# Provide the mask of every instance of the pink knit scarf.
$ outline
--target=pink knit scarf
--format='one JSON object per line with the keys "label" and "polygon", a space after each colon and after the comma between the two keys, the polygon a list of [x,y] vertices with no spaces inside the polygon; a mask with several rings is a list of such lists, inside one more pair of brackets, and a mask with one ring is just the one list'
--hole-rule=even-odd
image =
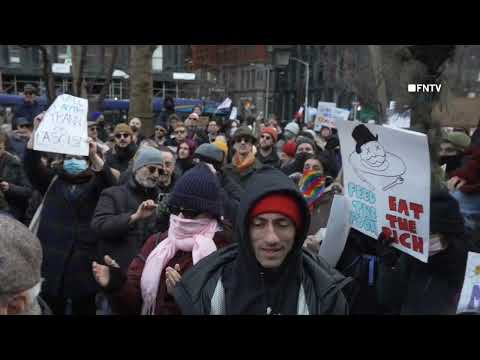
{"label": "pink knit scarf", "polygon": [[141,278],[141,289],[143,301],[142,315],[154,315],[159,284],[161,275],[167,264],[174,256],[178,250],[188,252],[192,252],[193,263],[194,265],[203,258],[217,250],[213,238],[218,225],[217,220],[209,219],[188,219],[170,214],[170,224],[168,232],[168,237],[157,245],[148,257]]}

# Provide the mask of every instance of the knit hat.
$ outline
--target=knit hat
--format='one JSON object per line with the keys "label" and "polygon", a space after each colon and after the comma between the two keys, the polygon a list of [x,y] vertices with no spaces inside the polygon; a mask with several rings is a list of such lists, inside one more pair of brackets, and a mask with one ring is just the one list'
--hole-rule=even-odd
{"label": "knit hat", "polygon": [[28,228],[16,220],[6,215],[0,215],[0,295],[13,295],[30,289],[41,281],[42,248],[39,240]]}
{"label": "knit hat", "polygon": [[464,151],[470,146],[471,142],[471,140],[469,136],[464,133],[458,132],[452,132],[447,135],[446,140],[447,141],[449,142],[457,148],[462,151]]}
{"label": "knit hat", "polygon": [[220,163],[223,161],[224,155],[223,151],[216,145],[214,144],[207,143],[199,146],[195,152],[194,157],[207,162],[215,162]]}
{"label": "knit hat", "polygon": [[233,138],[234,138],[234,142],[235,141],[240,138],[245,137],[252,139],[254,144],[258,141],[257,140],[252,131],[250,128],[251,127],[244,126],[240,126],[236,131]]}
{"label": "knit hat", "polygon": [[30,122],[27,118],[23,117],[18,117],[16,120],[16,125],[17,127],[21,125],[28,125],[33,126],[32,122]]}
{"label": "knit hat", "polygon": [[299,125],[295,122],[291,122],[286,125],[284,130],[287,131],[289,131],[295,135],[298,135],[300,131],[300,129]]}
{"label": "knit hat", "polygon": [[129,125],[124,123],[121,123],[117,125],[114,130],[114,135],[116,135],[119,133],[126,133],[130,135],[133,135],[133,132]]}
{"label": "knit hat", "polygon": [[212,144],[218,147],[218,148],[224,152],[224,158],[227,158],[228,154],[228,147],[227,143],[220,139],[216,139]]}
{"label": "knit hat", "polygon": [[297,140],[297,150],[299,146],[300,147],[301,144],[307,143],[311,145],[315,153],[316,151],[317,153],[317,147],[314,141],[307,137],[301,137],[301,138]]}
{"label": "knit hat", "polygon": [[292,158],[295,157],[295,156],[297,145],[294,141],[290,141],[292,142],[288,142],[283,145],[282,150],[285,154]]}
{"label": "knit hat", "polygon": [[200,163],[193,168],[187,171],[176,183],[168,201],[168,205],[191,210],[207,213],[216,218],[223,216],[223,208],[220,193],[221,186],[215,174],[204,164]]}
{"label": "knit hat", "polygon": [[134,173],[143,167],[151,165],[163,165],[164,158],[162,152],[155,148],[149,146],[145,146],[138,150],[133,159],[133,165],[132,169],[133,173]]}
{"label": "knit hat", "polygon": [[460,211],[458,202],[445,190],[440,190],[432,192],[430,202],[430,233],[449,234],[462,234],[464,231],[464,221]]}
{"label": "knit hat", "polygon": [[259,215],[267,213],[276,213],[281,214],[287,217],[292,220],[295,225],[297,229],[300,229],[303,223],[301,215],[300,206],[295,198],[291,195],[280,193],[274,193],[266,196],[256,203],[254,207],[251,210],[249,216],[250,220]]}
{"label": "knit hat", "polygon": [[271,127],[264,127],[261,132],[261,134],[265,134],[263,133],[269,134],[272,138],[274,142],[277,142],[278,137],[277,130],[275,128]]}

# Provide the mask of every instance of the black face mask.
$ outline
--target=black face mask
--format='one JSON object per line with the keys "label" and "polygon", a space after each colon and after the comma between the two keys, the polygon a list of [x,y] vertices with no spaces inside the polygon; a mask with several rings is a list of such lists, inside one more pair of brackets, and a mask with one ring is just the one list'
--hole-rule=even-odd
{"label": "black face mask", "polygon": [[461,167],[462,165],[462,155],[455,155],[451,156],[441,156],[439,160],[439,163],[442,167],[442,165],[446,164],[446,173],[449,173]]}

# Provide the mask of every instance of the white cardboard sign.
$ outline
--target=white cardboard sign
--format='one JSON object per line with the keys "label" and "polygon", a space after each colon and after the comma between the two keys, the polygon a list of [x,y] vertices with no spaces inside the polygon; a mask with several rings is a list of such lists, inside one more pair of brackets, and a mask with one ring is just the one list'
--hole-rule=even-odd
{"label": "white cardboard sign", "polygon": [[88,100],[64,94],[57,97],[53,104],[49,108],[35,133],[34,146],[34,150],[71,155],[88,156],[89,151],[87,123],[88,105]]}
{"label": "white cardboard sign", "polygon": [[331,128],[335,128],[335,115],[336,103],[332,102],[318,102],[317,112],[314,129],[315,131],[319,131],[323,125]]}
{"label": "white cardboard sign", "polygon": [[343,252],[350,229],[349,217],[350,209],[350,201],[342,195],[335,195],[332,205],[326,229],[326,234],[324,239],[321,244],[318,255],[325,259],[331,266],[335,267],[339,260]]}
{"label": "white cardboard sign", "polygon": [[405,130],[389,127],[350,121],[337,123],[343,165],[345,194],[350,200],[352,205],[349,222],[353,228],[375,239],[383,232],[395,239],[394,247],[424,262],[428,262],[429,243],[430,191],[430,159],[426,135]]}
{"label": "white cardboard sign", "polygon": [[470,312],[480,313],[480,253],[469,252],[468,257],[465,275],[464,282],[460,298],[457,309],[457,313]]}

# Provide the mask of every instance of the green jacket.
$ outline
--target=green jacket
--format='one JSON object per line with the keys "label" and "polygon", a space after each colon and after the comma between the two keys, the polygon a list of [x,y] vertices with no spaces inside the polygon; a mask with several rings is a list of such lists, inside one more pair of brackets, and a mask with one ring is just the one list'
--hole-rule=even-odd
{"label": "green jacket", "polygon": [[236,182],[243,188],[245,188],[247,182],[250,177],[257,171],[263,168],[264,166],[256,157],[255,161],[251,167],[242,173],[238,172],[234,164],[227,164],[223,169],[224,176],[228,176]]}

